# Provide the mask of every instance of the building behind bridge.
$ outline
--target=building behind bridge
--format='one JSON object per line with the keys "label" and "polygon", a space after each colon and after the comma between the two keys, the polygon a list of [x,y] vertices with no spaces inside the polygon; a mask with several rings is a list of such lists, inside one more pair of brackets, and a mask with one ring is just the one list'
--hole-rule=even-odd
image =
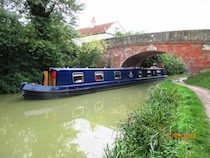
{"label": "building behind bridge", "polygon": [[93,18],[91,21],[91,25],[90,27],[82,28],[78,30],[82,36],[83,37],[79,38],[76,40],[79,45],[81,45],[83,43],[91,42],[97,40],[101,40],[108,39],[116,36],[114,35],[119,32],[123,33],[127,33],[126,32],[120,23],[117,21],[107,23],[98,25],[96,25],[96,21],[94,17]]}

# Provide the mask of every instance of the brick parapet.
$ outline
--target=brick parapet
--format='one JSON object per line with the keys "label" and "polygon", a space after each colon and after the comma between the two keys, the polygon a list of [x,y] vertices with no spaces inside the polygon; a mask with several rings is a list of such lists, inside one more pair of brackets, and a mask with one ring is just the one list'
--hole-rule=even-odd
{"label": "brick parapet", "polygon": [[150,43],[148,44],[167,43],[204,43],[209,44],[210,42],[210,30],[188,30],[186,31],[172,31],[168,32],[152,33],[143,34],[127,36],[112,38],[111,38],[107,40],[108,46],[109,48],[125,46],[126,45],[137,45],[141,44],[141,45]]}

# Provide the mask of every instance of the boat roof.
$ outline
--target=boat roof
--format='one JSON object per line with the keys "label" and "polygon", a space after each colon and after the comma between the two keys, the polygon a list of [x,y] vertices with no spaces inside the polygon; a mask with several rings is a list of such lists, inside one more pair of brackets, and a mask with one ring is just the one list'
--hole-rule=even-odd
{"label": "boat roof", "polygon": [[[91,70],[97,70],[95,71],[99,70],[97,71],[101,70],[99,71],[108,70],[122,70],[135,69],[139,69],[142,67],[129,67],[115,68],[105,68],[107,67],[101,68],[87,68],[89,67],[85,68],[68,68],[70,67],[62,68],[55,68],[51,67],[53,68],[49,68],[49,70],[59,71],[63,71],[68,70],[75,71],[80,70],[78,71]],[[143,68],[146,69],[162,69],[160,68]]]}

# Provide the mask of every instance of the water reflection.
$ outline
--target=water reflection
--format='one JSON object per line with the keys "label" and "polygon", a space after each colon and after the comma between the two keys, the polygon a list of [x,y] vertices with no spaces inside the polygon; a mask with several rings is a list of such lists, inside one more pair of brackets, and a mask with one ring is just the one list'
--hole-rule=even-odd
{"label": "water reflection", "polygon": [[87,158],[91,157],[89,158],[95,157],[93,158],[98,158],[103,156],[103,150],[99,150],[102,149],[107,143],[112,144],[115,136],[115,134],[112,129],[105,127],[106,126],[97,125],[93,128],[91,128],[91,125],[89,121],[88,120],[79,118],[79,119],[74,120],[72,123],[72,127],[76,130],[80,131],[79,133],[78,131],[77,138],[71,141],[75,144],[80,144],[80,145],[77,150],[85,152]]}
{"label": "water reflection", "polygon": [[25,101],[19,94],[11,95],[0,95],[0,151],[0,157],[22,157],[26,158],[35,157],[46,157],[50,158],[59,157],[81,158],[85,157],[92,158],[98,158],[102,157],[104,144],[111,143],[115,136],[114,130],[116,127],[119,120],[125,118],[129,110],[134,108],[142,102],[144,101],[147,89],[152,83],[141,84],[113,90],[101,92],[68,98],[51,100],[37,101]]}

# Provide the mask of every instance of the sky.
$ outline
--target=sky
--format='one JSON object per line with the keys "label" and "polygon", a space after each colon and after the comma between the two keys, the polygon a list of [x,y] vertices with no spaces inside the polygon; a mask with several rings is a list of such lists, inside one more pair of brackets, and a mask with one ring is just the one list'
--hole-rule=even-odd
{"label": "sky", "polygon": [[181,30],[204,29],[210,29],[210,0],[79,0],[85,3],[85,9],[78,15],[78,19],[77,23],[79,28],[91,27],[91,19],[94,17],[96,21],[96,25],[107,23],[115,21],[119,21],[119,22],[126,31],[140,32],[143,31],[147,33],[154,32],[172,31]]}

